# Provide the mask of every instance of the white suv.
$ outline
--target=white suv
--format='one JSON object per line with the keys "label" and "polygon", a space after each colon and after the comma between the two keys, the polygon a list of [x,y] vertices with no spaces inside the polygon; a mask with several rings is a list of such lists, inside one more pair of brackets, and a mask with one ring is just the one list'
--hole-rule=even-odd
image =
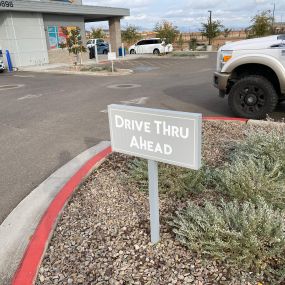
{"label": "white suv", "polygon": [[153,38],[149,39],[145,39],[141,40],[135,44],[129,47],[129,50],[130,54],[154,54],[158,55],[161,53],[168,53],[173,51],[173,47],[172,44],[168,44],[166,45],[164,41],[159,38]]}

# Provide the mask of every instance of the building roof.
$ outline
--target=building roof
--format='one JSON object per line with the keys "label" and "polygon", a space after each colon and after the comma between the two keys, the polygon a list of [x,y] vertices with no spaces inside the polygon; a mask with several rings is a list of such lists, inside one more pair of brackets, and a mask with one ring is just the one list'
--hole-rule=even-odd
{"label": "building roof", "polygon": [[0,12],[8,11],[28,12],[34,12],[51,14],[70,15],[75,15],[84,17],[85,22],[91,22],[107,20],[112,17],[124,17],[130,15],[130,10],[123,8],[116,8],[96,6],[82,5],[72,4],[64,2],[48,2],[38,1],[12,0],[13,7],[4,7],[0,6]]}

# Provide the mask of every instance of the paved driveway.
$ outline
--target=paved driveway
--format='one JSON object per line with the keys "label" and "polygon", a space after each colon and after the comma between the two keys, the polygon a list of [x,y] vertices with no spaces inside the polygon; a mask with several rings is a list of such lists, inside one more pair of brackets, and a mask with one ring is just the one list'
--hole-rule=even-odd
{"label": "paved driveway", "polygon": [[[135,72],[132,76],[116,77],[96,77],[34,73],[24,73],[4,74],[0,75],[0,86],[7,85],[18,85],[19,88],[11,89],[0,88],[0,224],[14,207],[39,184],[53,172],[78,154],[102,140],[109,140],[109,135],[106,108],[108,104],[114,103],[133,104],[149,107],[161,108],[192,112],[200,112],[206,115],[217,115],[231,116],[226,100],[217,97],[217,91],[211,85],[213,71],[215,67],[215,53],[207,59],[177,59],[173,58],[165,59],[140,59],[116,64],[121,67],[133,68]],[[116,84],[123,84],[122,88],[116,88]],[[280,111],[285,111],[283,106]]]}

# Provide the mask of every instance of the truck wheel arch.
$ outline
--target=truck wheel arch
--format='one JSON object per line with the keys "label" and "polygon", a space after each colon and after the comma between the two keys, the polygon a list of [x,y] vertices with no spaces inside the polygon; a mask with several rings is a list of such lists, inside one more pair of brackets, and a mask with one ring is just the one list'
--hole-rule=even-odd
{"label": "truck wheel arch", "polygon": [[240,57],[233,61],[231,60],[223,67],[222,72],[231,73],[231,78],[233,80],[242,78],[243,76],[252,75],[261,75],[266,77],[268,76],[270,80],[276,89],[276,90],[280,95],[280,93],[285,94],[285,70],[281,63],[274,58],[266,56],[247,56],[245,57]]}

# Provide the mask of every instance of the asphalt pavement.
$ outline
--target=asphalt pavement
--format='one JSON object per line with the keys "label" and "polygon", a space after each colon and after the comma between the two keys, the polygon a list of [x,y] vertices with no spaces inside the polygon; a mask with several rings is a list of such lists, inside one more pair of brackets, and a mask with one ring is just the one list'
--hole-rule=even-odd
{"label": "asphalt pavement", "polygon": [[[168,58],[146,59],[139,59],[117,63],[117,67],[134,69],[134,74],[129,76],[101,77],[20,72],[9,74],[0,74],[0,203],[0,224],[17,204],[54,171],[83,151],[103,140],[109,140],[108,119],[106,109],[110,103],[125,104],[190,112],[198,112],[204,115],[217,116],[232,116],[227,105],[227,101],[218,97],[217,91],[212,85],[212,74],[215,68],[216,54],[210,54],[209,59]],[[281,107],[280,112],[285,111],[285,107]]]}

